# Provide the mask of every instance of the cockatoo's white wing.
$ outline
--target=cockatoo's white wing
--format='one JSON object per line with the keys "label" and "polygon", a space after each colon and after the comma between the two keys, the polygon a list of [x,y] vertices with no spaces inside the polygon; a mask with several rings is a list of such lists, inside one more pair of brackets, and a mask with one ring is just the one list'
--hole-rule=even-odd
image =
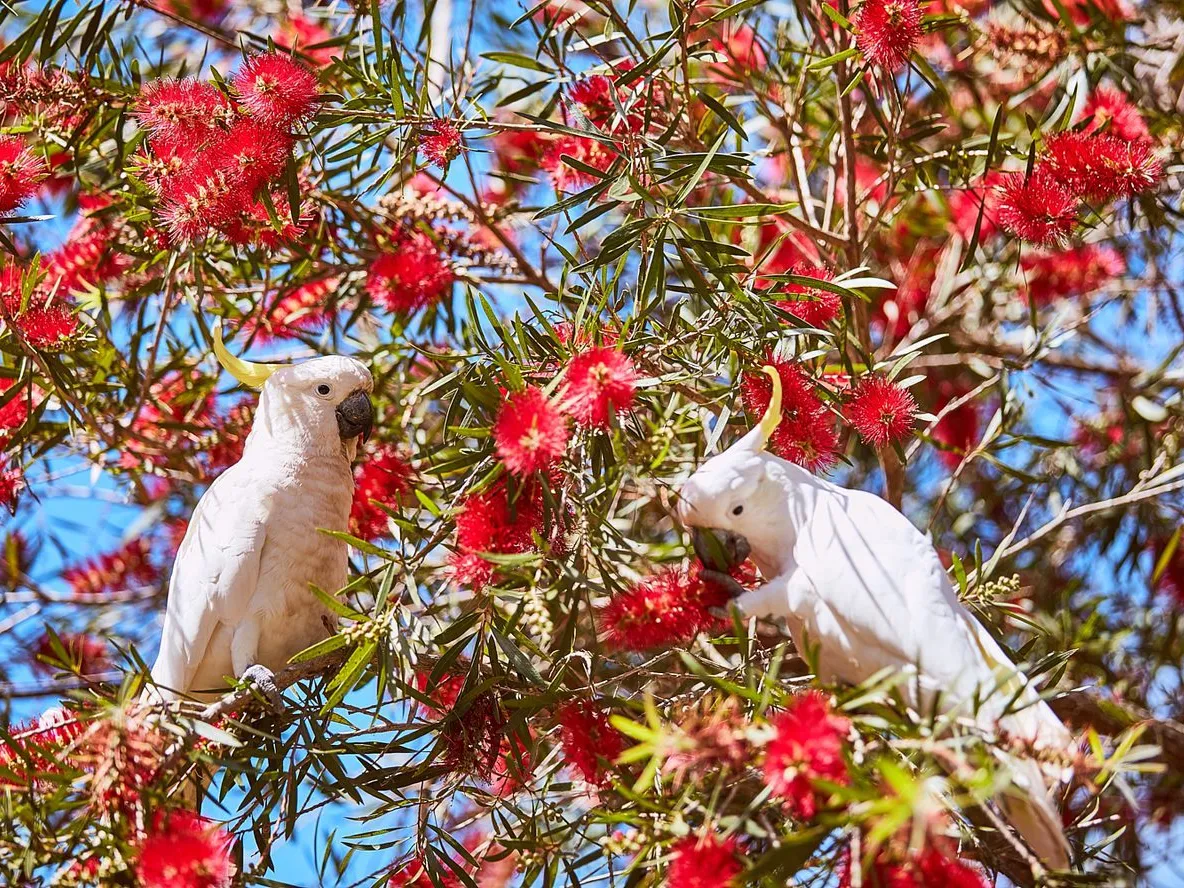
{"label": "cockatoo's white wing", "polygon": [[257,495],[246,495],[251,489],[251,465],[240,462],[220,475],[201,498],[193,514],[173,568],[159,654],[151,674],[166,698],[173,692],[188,692],[214,632],[220,622],[235,626],[247,613],[258,582],[260,560],[266,533],[266,501]]}
{"label": "cockatoo's white wing", "polygon": [[831,663],[840,678],[857,682],[885,667],[914,666],[937,688],[950,692],[992,679],[992,671],[976,641],[973,619],[959,603],[933,547],[901,513],[875,495],[828,485],[809,520],[801,527],[794,548],[795,561],[817,591],[821,609],[817,630],[844,651],[850,660]]}
{"label": "cockatoo's white wing", "polygon": [[[820,666],[855,684],[884,668],[916,667],[919,679],[901,688],[917,704],[928,706],[935,700],[947,707],[957,704],[987,727],[997,726],[1019,738],[1068,750],[1072,737],[982,625],[960,603],[932,546],[901,513],[879,498],[864,492],[833,488],[835,495],[819,497],[816,511],[804,527],[794,549],[795,560],[819,594],[813,628],[807,619],[806,630],[822,635]],[[1015,786],[999,800],[1011,821],[1044,860],[1058,869],[1069,866],[1069,849],[1038,763],[1007,755]]]}

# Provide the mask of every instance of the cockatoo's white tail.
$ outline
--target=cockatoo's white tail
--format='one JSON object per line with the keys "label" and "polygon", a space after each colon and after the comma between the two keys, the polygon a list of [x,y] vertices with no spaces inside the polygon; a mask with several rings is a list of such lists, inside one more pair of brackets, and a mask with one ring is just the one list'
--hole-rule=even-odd
{"label": "cockatoo's white tail", "polygon": [[1060,871],[1070,868],[1070,847],[1064,834],[1062,820],[1046,786],[1046,779],[1037,761],[1008,755],[1005,760],[1012,774],[1013,786],[998,798],[999,805],[1008,821],[1046,866]]}

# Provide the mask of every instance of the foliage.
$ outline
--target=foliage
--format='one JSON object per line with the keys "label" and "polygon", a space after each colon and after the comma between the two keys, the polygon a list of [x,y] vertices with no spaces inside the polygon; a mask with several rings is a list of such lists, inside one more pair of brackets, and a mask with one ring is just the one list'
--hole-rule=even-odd
{"label": "foliage", "polygon": [[[990,815],[1008,740],[902,705],[899,674],[822,690],[780,626],[730,618],[670,514],[678,487],[698,463],[749,427],[770,396],[754,371],[771,359],[781,370],[789,408],[774,447],[845,485],[878,490],[932,535],[964,600],[1052,695],[1087,686],[1054,702],[1089,741],[1045,763],[1065,771],[1066,824],[1080,866],[1066,884],[1134,884],[1163,853],[1181,802],[1184,551],[1180,549],[1180,108],[1168,1],[958,0],[584,2],[296,4],[210,0],[54,0],[2,7],[0,193],[3,244],[0,418],[8,461],[0,492],[15,513],[5,539],[1,677],[13,717],[0,748],[0,866],[10,884],[224,884],[231,869],[244,884],[655,884],[978,885],[986,871],[1029,885],[1040,875]],[[315,593],[341,617],[341,628],[286,672],[288,711],[265,716],[244,692],[206,711],[150,712],[136,702],[159,627],[169,565],[200,492],[240,454],[254,400],[219,373],[208,343],[215,318],[255,359],[353,353],[374,370],[380,421],[358,468],[349,586]],[[85,498],[126,502],[119,548],[85,551],[43,517],[83,483]],[[202,822],[178,808],[201,773],[212,777]],[[312,847],[315,872],[291,870],[292,847]],[[47,696],[63,706],[18,725]]]}

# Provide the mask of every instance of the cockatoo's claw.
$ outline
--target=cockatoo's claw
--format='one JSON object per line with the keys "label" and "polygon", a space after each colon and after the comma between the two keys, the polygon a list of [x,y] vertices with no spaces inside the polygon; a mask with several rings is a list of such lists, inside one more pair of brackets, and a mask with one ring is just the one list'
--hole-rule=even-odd
{"label": "cockatoo's claw", "polygon": [[726,571],[746,560],[751,552],[751,546],[743,535],[727,530],[694,527],[692,531],[692,541],[695,552],[703,566],[712,571]]}
{"label": "cockatoo's claw", "polygon": [[733,600],[747,591],[744,587],[728,574],[713,570],[705,569],[700,572],[701,579],[706,583],[723,591],[729,599]]}
{"label": "cockatoo's claw", "polygon": [[273,711],[278,714],[285,711],[285,705],[283,695],[275,681],[274,672],[261,665],[256,664],[249,667],[242,673],[242,680],[258,689],[269,702]]}

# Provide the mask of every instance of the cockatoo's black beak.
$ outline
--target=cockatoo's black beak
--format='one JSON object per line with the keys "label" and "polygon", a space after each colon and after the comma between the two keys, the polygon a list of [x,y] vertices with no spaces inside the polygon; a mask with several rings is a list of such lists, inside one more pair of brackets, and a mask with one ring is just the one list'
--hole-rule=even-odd
{"label": "cockatoo's black beak", "polygon": [[362,390],[358,390],[350,395],[338,405],[335,412],[340,436],[343,440],[360,436],[360,443],[365,443],[372,430],[374,418],[374,410],[368,394]]}
{"label": "cockatoo's black beak", "polygon": [[728,530],[694,527],[691,531],[693,546],[696,553],[704,567],[710,570],[726,573],[749,557],[752,548],[744,536]]}

